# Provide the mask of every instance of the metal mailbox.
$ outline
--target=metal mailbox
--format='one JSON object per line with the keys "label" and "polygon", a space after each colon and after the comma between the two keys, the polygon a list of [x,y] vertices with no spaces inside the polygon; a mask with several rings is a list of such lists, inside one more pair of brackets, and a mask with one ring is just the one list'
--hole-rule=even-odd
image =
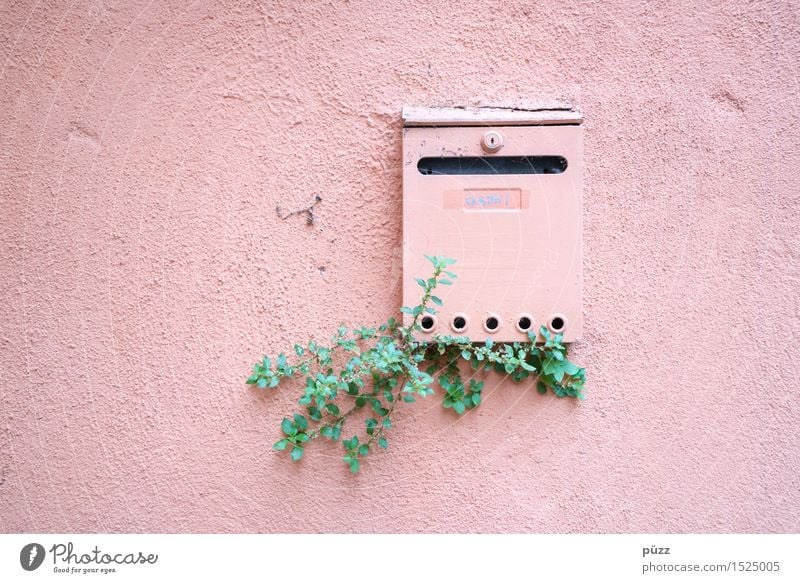
{"label": "metal mailbox", "polygon": [[582,329],[582,117],[572,110],[529,111],[500,109],[403,108],[403,227],[404,305],[417,305],[421,290],[413,279],[430,273],[431,266],[423,255],[439,255],[457,259],[458,280],[454,286],[437,288],[436,294],[444,301],[437,314],[422,319],[423,336],[442,334],[468,337],[472,340],[527,341],[527,332],[544,325],[554,332],[562,332],[567,343],[580,339]]}

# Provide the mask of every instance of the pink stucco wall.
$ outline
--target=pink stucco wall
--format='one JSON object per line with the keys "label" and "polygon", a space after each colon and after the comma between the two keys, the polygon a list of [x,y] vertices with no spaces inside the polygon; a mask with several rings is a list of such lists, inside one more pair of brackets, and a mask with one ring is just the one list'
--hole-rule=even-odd
{"label": "pink stucco wall", "polygon": [[[797,531],[800,524],[800,450],[796,372],[800,328],[798,252],[800,17],[797,3],[775,1],[649,2],[404,2],[400,1],[140,2],[4,2],[0,34],[0,531],[723,531]],[[400,106],[511,103],[566,99],[585,112],[585,338],[573,351],[589,372],[589,400],[578,405],[491,380],[483,407],[458,420],[431,401],[401,411],[389,451],[371,457],[362,474],[351,478],[337,450],[319,442],[300,465],[270,450],[280,420],[297,396],[286,392],[263,395],[242,384],[252,361],[314,334],[325,339],[341,321],[370,324],[393,314],[401,297]],[[298,208],[320,193],[317,226],[277,218],[274,207]]]}

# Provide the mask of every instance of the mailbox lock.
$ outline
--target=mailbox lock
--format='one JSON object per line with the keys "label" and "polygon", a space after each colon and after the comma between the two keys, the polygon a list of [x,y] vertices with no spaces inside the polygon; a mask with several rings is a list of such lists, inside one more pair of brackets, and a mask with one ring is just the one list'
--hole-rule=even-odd
{"label": "mailbox lock", "polygon": [[503,136],[498,132],[493,130],[485,133],[482,138],[482,147],[486,152],[491,153],[499,151],[503,145]]}

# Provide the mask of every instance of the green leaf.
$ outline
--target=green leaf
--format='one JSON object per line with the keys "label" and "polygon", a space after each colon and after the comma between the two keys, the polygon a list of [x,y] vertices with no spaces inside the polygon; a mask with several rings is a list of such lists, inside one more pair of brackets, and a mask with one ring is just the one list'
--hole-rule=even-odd
{"label": "green leaf", "polygon": [[276,365],[278,368],[282,368],[286,366],[288,364],[286,355],[284,353],[280,353],[277,358],[276,361]]}
{"label": "green leaf", "polygon": [[338,406],[333,403],[327,403],[325,407],[327,411],[333,415],[338,416],[340,415],[340,411],[338,407]]}
{"label": "green leaf", "polygon": [[442,285],[452,285],[453,283],[451,280],[447,279],[440,279],[438,283]]}
{"label": "green leaf", "polygon": [[367,456],[369,453],[369,446],[365,444],[363,444],[359,446],[358,451],[361,456]]}
{"label": "green leaf", "polygon": [[537,381],[536,389],[538,393],[543,395],[547,393],[547,387],[545,383],[541,381]]}
{"label": "green leaf", "polygon": [[294,424],[288,419],[284,418],[281,424],[281,428],[285,435],[292,436],[296,435],[297,430]]}
{"label": "green leaf", "polygon": [[349,462],[350,472],[354,474],[358,472],[360,468],[360,464],[358,459],[351,459]]}
{"label": "green leaf", "polygon": [[466,360],[470,360],[471,358],[471,354],[468,350],[464,349],[466,350],[462,350],[461,355],[462,358]]}
{"label": "green leaf", "polygon": [[481,395],[478,393],[472,393],[471,398],[471,400],[474,406],[478,406],[481,402]]}
{"label": "green leaf", "polygon": [[303,356],[303,355],[305,351],[303,347],[299,345],[296,344],[294,347],[297,356]]}
{"label": "green leaf", "polygon": [[296,413],[294,416],[295,423],[299,430],[304,431],[308,426],[307,420],[303,415]]}
{"label": "green leaf", "polygon": [[470,379],[470,391],[473,392],[480,393],[483,389],[484,385],[484,381],[477,381],[473,379]]}
{"label": "green leaf", "polygon": [[274,450],[279,451],[285,450],[289,442],[287,439],[282,439],[278,441],[272,446],[273,451]]}
{"label": "green leaf", "polygon": [[412,403],[416,400],[412,395],[406,394],[403,397],[403,401],[408,403]]}
{"label": "green leaf", "polygon": [[453,409],[460,415],[464,413],[465,411],[465,404],[461,401],[456,401],[453,405]]}
{"label": "green leaf", "polygon": [[384,449],[388,448],[388,442],[386,438],[384,437],[380,437],[377,441],[377,445],[380,447]]}
{"label": "green leaf", "polygon": [[302,458],[303,454],[303,448],[301,447],[294,447],[291,452],[291,458],[294,462],[298,461]]}
{"label": "green leaf", "polygon": [[435,304],[439,306],[443,306],[443,302],[439,297],[435,296],[431,296],[430,298]]}
{"label": "green leaf", "polygon": [[258,379],[257,384],[258,388],[266,388],[268,382],[266,378],[262,377]]}
{"label": "green leaf", "polygon": [[389,413],[388,409],[384,408],[379,401],[376,399],[372,401],[372,408],[375,413],[380,416],[384,416]]}
{"label": "green leaf", "polygon": [[415,278],[416,283],[420,286],[425,289],[427,289],[427,285],[425,280],[420,278]]}

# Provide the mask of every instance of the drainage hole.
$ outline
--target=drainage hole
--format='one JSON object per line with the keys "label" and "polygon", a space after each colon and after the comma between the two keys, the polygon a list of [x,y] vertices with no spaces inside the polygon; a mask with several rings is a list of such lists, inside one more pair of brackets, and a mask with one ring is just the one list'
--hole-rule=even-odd
{"label": "drainage hole", "polygon": [[422,329],[427,331],[431,330],[434,326],[434,319],[430,316],[424,316],[421,320],[421,325]]}
{"label": "drainage hole", "polygon": [[499,326],[499,322],[497,318],[495,317],[490,317],[486,319],[485,325],[487,329],[492,331],[497,329]]}
{"label": "drainage hole", "polygon": [[458,316],[453,319],[453,328],[457,331],[461,331],[465,329],[466,327],[466,320],[463,316]]}
{"label": "drainage hole", "polygon": [[551,328],[555,331],[559,331],[563,329],[564,327],[564,319],[558,316],[555,316],[551,321]]}
{"label": "drainage hole", "polygon": [[518,322],[518,326],[521,330],[525,331],[529,330],[532,324],[532,322],[530,318],[526,316],[524,316],[519,318]]}

